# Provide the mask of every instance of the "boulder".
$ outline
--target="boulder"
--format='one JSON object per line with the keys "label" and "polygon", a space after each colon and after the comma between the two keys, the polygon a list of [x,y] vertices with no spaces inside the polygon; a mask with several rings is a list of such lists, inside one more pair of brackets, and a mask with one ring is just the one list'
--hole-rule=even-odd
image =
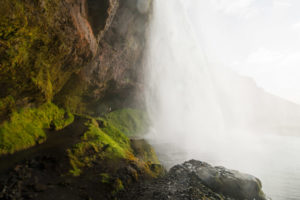
{"label": "boulder", "polygon": [[172,167],[166,175],[152,181],[140,182],[122,193],[121,192],[120,199],[125,200],[130,200],[138,198],[140,200],[208,200],[267,200],[267,199],[262,190],[262,185],[259,179],[251,175],[245,174],[234,170],[230,170],[223,167],[214,167],[207,163],[195,160],[191,160],[181,164]]}
{"label": "boulder", "polygon": [[230,170],[223,167],[214,167],[207,163],[195,160],[191,160],[181,165],[177,165],[170,170],[170,172],[175,174],[182,173],[183,170],[186,173],[191,174],[197,178],[202,183],[213,191],[236,199],[259,200],[265,200],[267,199],[265,195],[262,190],[262,186],[261,181],[257,178],[251,175],[247,174],[234,170]]}

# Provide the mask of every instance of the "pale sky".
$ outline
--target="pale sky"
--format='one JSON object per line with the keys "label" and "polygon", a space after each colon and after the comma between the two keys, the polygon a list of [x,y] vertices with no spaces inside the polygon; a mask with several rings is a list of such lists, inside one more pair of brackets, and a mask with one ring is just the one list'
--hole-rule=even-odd
{"label": "pale sky", "polygon": [[188,15],[194,28],[200,42],[210,63],[230,67],[241,74],[252,77],[257,83],[261,87],[270,92],[295,102],[300,103],[300,0],[183,0],[188,9]]}

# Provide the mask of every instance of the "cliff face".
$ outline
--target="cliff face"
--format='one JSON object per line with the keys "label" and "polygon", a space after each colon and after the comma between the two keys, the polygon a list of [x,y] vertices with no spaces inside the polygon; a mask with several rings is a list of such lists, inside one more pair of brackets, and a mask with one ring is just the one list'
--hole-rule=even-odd
{"label": "cliff face", "polygon": [[[152,148],[143,140],[134,141],[128,138],[147,132],[148,119],[144,111],[134,109],[140,98],[138,93],[142,87],[139,78],[142,72],[141,63],[145,41],[145,32],[150,10],[151,0],[2,0],[0,4],[0,164],[0,199],[59,199],[66,196],[70,199],[112,199],[119,192],[139,179],[157,177],[165,173]],[[82,185],[88,186],[86,192],[82,194]]]}
{"label": "cliff face", "polygon": [[145,1],[143,9],[139,8],[140,1],[116,1],[110,9],[111,17],[107,19],[105,27],[98,36],[99,44],[97,53],[89,65],[81,69],[80,73],[74,75],[69,81],[55,100],[60,104],[65,106],[69,106],[72,111],[81,113],[85,111],[93,115],[101,114],[109,109],[113,109],[127,105],[131,102],[136,101],[136,93],[141,87],[139,78],[142,70],[141,63],[145,41],[145,32],[150,10],[150,1]]}
{"label": "cliff face", "polygon": [[[1,92],[0,90],[1,104],[1,110],[2,118],[17,107],[22,107],[31,104],[37,105],[53,98],[68,80],[71,74],[79,70],[82,66],[86,65],[88,60],[92,58],[93,51],[95,51],[88,32],[88,23],[85,27],[77,25],[85,23],[79,16],[83,17],[82,13],[73,14],[76,9],[74,2],[58,1],[33,1],[5,0],[0,2],[1,27],[0,38],[1,44],[0,49],[1,53],[0,76]],[[6,104],[11,104],[8,108]]]}
{"label": "cliff face", "polygon": [[150,12],[151,0],[130,0],[124,1],[114,0],[4,0],[0,2],[0,106],[0,155],[10,153],[31,147],[46,140],[45,129],[53,128],[57,130],[62,129],[74,120],[73,114],[82,114],[97,117],[111,111],[126,107],[132,107],[138,104],[139,95],[136,95],[141,87],[139,78],[142,70],[141,63],[145,41],[145,31]]}
{"label": "cliff face", "polygon": [[114,93],[120,94],[123,99],[132,93],[138,85],[139,64],[143,53],[145,26],[148,19],[150,1],[145,1],[143,6],[135,0],[131,1],[105,0],[101,1],[91,0],[39,0],[35,1],[19,0],[5,0],[0,2],[0,83],[1,87],[0,94],[0,121],[6,120],[10,113],[19,108],[37,106],[45,102],[54,100],[59,105],[74,112],[95,114],[95,103],[103,106],[98,111],[103,113],[108,106],[100,104],[109,98],[112,103],[110,95]]}

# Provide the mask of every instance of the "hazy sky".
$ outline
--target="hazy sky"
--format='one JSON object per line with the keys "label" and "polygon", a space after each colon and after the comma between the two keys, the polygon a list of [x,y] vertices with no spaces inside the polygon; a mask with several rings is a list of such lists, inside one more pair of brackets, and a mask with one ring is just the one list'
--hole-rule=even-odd
{"label": "hazy sky", "polygon": [[182,0],[186,5],[191,22],[198,36],[199,40],[207,55],[208,61],[215,64],[230,67],[242,74],[253,77],[259,86],[270,92],[296,102],[300,103],[300,4],[300,0]]}

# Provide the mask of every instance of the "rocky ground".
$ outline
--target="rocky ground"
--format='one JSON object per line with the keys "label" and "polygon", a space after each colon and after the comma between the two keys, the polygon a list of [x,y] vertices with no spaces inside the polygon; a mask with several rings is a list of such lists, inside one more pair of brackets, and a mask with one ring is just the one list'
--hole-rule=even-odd
{"label": "rocky ground", "polygon": [[138,170],[137,166],[122,163],[122,166],[115,175],[132,181],[132,186],[127,188],[121,188],[118,194],[115,195],[111,193],[112,185],[102,183],[106,180],[101,180],[97,174],[103,170],[100,162],[92,168],[88,169],[80,177],[75,177],[67,175],[61,175],[64,168],[56,157],[43,155],[34,158],[18,164],[6,174],[1,174],[0,185],[0,199],[10,200],[15,199],[44,199],[48,200],[55,199],[89,200],[94,199],[112,199],[131,200],[135,199],[142,200],[165,200],[169,199],[176,200],[265,200],[267,199],[261,190],[261,182],[255,177],[219,167],[215,168],[203,162],[192,160],[180,165],[175,166],[163,177],[155,179],[143,179],[139,180],[133,176],[132,171]]}
{"label": "rocky ground", "polygon": [[181,165],[177,165],[170,169],[167,175],[154,181],[143,182],[137,184],[121,194],[121,199],[129,200],[133,199],[146,200],[165,200],[169,199],[176,200],[255,200],[263,200],[267,199],[261,189],[261,184],[259,180],[251,175],[243,174],[237,171],[226,169],[222,167],[213,167],[210,165],[201,161],[191,160]]}
{"label": "rocky ground", "polygon": [[[146,163],[132,159],[101,159],[93,160],[89,166],[82,168],[80,175],[76,176],[70,172],[70,157],[66,154],[66,150],[80,141],[80,137],[87,131],[86,123],[88,119],[81,117],[76,117],[75,121],[69,127],[57,132],[51,130],[51,135],[45,143],[24,151],[19,152],[11,156],[2,157],[0,160],[0,199],[7,200],[35,199],[40,200],[78,200],[116,199],[125,200],[167,200],[167,199],[178,200],[267,200],[262,190],[261,182],[253,176],[221,167],[214,167],[204,162],[193,160],[184,163],[173,167],[163,176],[164,172],[160,165],[156,164]],[[156,158],[150,145],[143,140],[131,140],[131,145],[135,155],[138,159],[145,160],[153,160],[155,163]],[[90,151],[89,155],[98,153]],[[153,176],[153,174],[159,174],[159,176]]]}
{"label": "rocky ground", "polygon": [[[143,140],[130,140],[131,149],[132,154],[123,158],[115,157],[113,153],[116,149],[113,145],[117,145],[113,141],[102,146],[103,139],[99,141],[99,148],[92,148],[95,144],[93,138],[89,143],[85,143],[87,148],[81,149],[79,154],[74,154],[70,158],[69,149],[78,149],[78,146],[87,140],[83,139],[90,129],[88,123],[91,119],[84,117],[76,116],[74,121],[71,125],[60,131],[48,130],[48,138],[46,142],[16,153],[12,155],[2,156],[0,160],[0,200],[21,200],[25,199],[48,200],[71,200],[114,199],[119,192],[127,189],[131,185],[137,182],[154,178],[164,173],[164,169],[158,164],[154,164],[156,158],[151,147]],[[102,130],[105,130],[105,124],[101,124]],[[120,135],[115,141],[124,136]]]}
{"label": "rocky ground", "polygon": [[[75,122],[66,128],[57,132],[51,131],[50,136],[45,143],[24,151],[17,153],[12,156],[2,157],[0,161],[1,165],[0,170],[0,199],[7,200],[35,199],[40,200],[78,200],[114,199],[127,200],[168,200],[166,199],[178,200],[266,200],[261,183],[258,179],[250,175],[231,170],[221,167],[214,167],[204,162],[193,160],[172,167],[167,174],[163,175],[164,173],[160,165],[150,163],[146,164],[128,159],[102,159],[94,160],[89,166],[84,168],[79,176],[74,176],[70,171],[70,159],[66,153],[66,149],[78,143],[83,133],[87,131],[86,123],[88,119],[80,117],[76,117]],[[158,159],[154,156],[152,147],[143,140],[131,140],[131,145],[135,156],[142,160],[153,160]],[[155,177],[145,170],[145,166],[148,166],[150,171],[161,175]],[[92,151],[87,154],[97,154]]]}

